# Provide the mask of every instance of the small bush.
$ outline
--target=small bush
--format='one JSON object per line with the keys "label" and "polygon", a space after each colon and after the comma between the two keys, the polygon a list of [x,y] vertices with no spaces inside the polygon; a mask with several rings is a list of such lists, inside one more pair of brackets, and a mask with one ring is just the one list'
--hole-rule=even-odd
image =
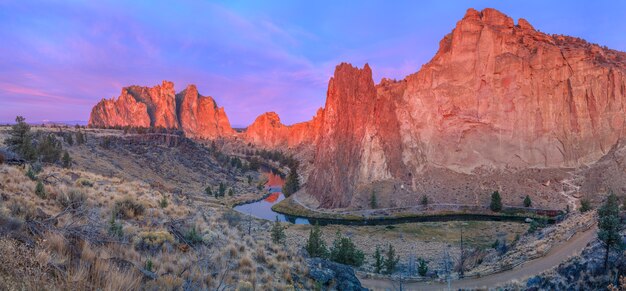
{"label": "small bush", "polygon": [[203,240],[199,233],[197,232],[196,227],[195,225],[189,229],[185,235],[185,239],[189,244],[194,245],[198,244],[203,242]]}
{"label": "small bush", "polygon": [[141,232],[136,236],[135,241],[135,248],[138,250],[149,250],[153,251],[157,250],[165,244],[173,245],[175,241],[173,235],[166,231],[160,230],[158,231],[149,231]]}
{"label": "small bush", "polygon": [[419,275],[423,277],[426,276],[426,275],[428,271],[428,263],[425,259],[421,258],[418,258],[418,271]]}
{"label": "small bush", "polygon": [[80,178],[82,179],[77,180],[76,184],[79,186],[86,187],[93,187],[94,185],[94,183],[86,179]]}
{"label": "small bush", "polygon": [[64,168],[70,168],[72,164],[72,160],[68,152],[66,151],[65,150],[63,156],[62,160],[62,164]]}
{"label": "small bush", "polygon": [[592,209],[591,204],[591,202],[587,199],[582,199],[581,201],[581,205],[579,209],[580,212],[583,213],[588,211]]}
{"label": "small bush", "polygon": [[422,206],[426,207],[429,203],[429,200],[427,196],[425,195],[423,195],[420,202]]}
{"label": "small bush", "polygon": [[112,236],[120,238],[123,237],[123,227],[121,223],[116,222],[115,215],[113,212],[109,221],[109,234]]}
{"label": "small bush", "polygon": [[166,196],[164,195],[160,201],[159,204],[161,208],[166,208],[168,205],[168,201]]}
{"label": "small bush", "polygon": [[149,257],[145,264],[145,269],[150,272],[152,272],[153,268],[153,263],[151,259]]}
{"label": "small bush", "polygon": [[228,192],[228,195],[232,197],[234,195],[234,191],[233,188],[230,188]]}
{"label": "small bush", "polygon": [[37,180],[37,177],[35,172],[32,167],[29,167],[28,172],[27,170],[26,175],[30,180],[35,181]]}
{"label": "small bush", "polygon": [[46,197],[46,194],[44,186],[42,182],[38,180],[35,191],[36,195],[43,199],[44,198]]}
{"label": "small bush", "polygon": [[222,216],[222,219],[226,220],[230,227],[231,226],[232,227],[237,225],[241,222],[242,218],[241,214],[239,212],[232,210],[228,210],[224,212]]}
{"label": "small bush", "polygon": [[523,201],[524,206],[527,207],[527,208],[532,206],[532,202],[530,197],[528,196],[530,195],[526,195],[525,199]]}
{"label": "small bush", "polygon": [[114,208],[114,212],[118,218],[126,219],[131,218],[142,215],[145,211],[145,207],[140,203],[136,202],[133,198],[127,197],[126,199],[120,200],[116,202]]}
{"label": "small bush", "polygon": [[64,208],[77,209],[83,206],[86,200],[86,198],[85,194],[75,189],[72,189],[67,192],[57,196],[57,200],[60,205]]}

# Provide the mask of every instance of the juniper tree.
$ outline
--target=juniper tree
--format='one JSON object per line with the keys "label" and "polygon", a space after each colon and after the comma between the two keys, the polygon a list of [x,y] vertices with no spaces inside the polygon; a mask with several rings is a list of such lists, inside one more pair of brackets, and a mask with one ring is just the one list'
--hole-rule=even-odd
{"label": "juniper tree", "polygon": [[495,212],[498,212],[502,210],[502,206],[501,197],[498,191],[494,191],[491,196],[491,198],[490,209]]}
{"label": "juniper tree", "polygon": [[379,245],[377,245],[373,256],[374,262],[374,268],[376,273],[380,273],[382,270],[384,266],[384,258],[383,258],[381,249]]}
{"label": "juniper tree", "polygon": [[337,231],[333,246],[330,252],[330,260],[340,263],[358,267],[362,265],[364,261],[364,253],[356,247],[352,241],[349,237],[344,237]]}
{"label": "juniper tree", "polygon": [[529,207],[531,207],[532,203],[531,199],[528,194],[527,196],[526,194],[526,196],[523,201],[524,206],[528,208]]}
{"label": "juniper tree", "polygon": [[427,274],[428,270],[428,263],[425,259],[421,258],[419,258],[418,261],[418,272],[420,276],[424,276]]}
{"label": "juniper tree", "polygon": [[297,170],[297,164],[295,164],[290,167],[290,171],[285,182],[284,186],[282,187],[282,191],[286,198],[287,197],[288,197],[299,190],[300,188],[300,184],[298,175]]}
{"label": "juniper tree", "polygon": [[305,248],[311,257],[319,257],[324,258],[328,256],[328,250],[324,241],[322,238],[322,233],[319,224],[315,224],[315,225],[310,231],[308,240]]}
{"label": "juniper tree", "polygon": [[42,182],[38,180],[35,191],[36,195],[40,197],[41,198],[45,198],[46,195],[44,186]]}
{"label": "juniper tree", "polygon": [[276,244],[284,243],[286,237],[283,226],[281,225],[279,221],[278,216],[276,216],[276,219],[274,224],[271,230],[271,235],[272,241]]}
{"label": "juniper tree", "polygon": [[62,161],[64,169],[65,168],[70,168],[72,164],[72,160],[68,152],[66,151],[65,150],[63,156]]}
{"label": "juniper tree", "polygon": [[395,250],[391,244],[389,244],[388,251],[387,249],[385,260],[384,259],[385,273],[388,274],[392,274],[394,271],[399,261],[399,257],[395,254]]}
{"label": "juniper tree", "polygon": [[377,200],[376,192],[374,191],[373,190],[370,199],[370,206],[372,209],[376,209],[378,207]]}
{"label": "juniper tree", "polygon": [[5,143],[10,149],[24,159],[32,161],[36,158],[36,153],[33,147],[32,142],[32,135],[30,130],[30,126],[25,122],[25,118],[21,116],[17,116],[15,120],[17,122],[11,128],[9,132],[9,137],[6,139]]}
{"label": "juniper tree", "polygon": [[604,265],[605,269],[608,269],[609,254],[611,249],[619,249],[623,247],[620,233],[621,225],[619,214],[619,207],[617,199],[614,193],[610,193],[602,207],[598,209],[598,225],[599,229],[598,234],[598,238],[602,241],[605,246],[605,254]]}

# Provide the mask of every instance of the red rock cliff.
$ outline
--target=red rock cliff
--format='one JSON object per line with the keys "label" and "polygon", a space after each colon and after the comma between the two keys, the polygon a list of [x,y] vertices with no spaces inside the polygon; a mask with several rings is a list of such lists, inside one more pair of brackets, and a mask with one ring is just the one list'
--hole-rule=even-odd
{"label": "red rock cliff", "polygon": [[95,127],[122,127],[126,126],[141,127],[161,127],[171,129],[181,129],[190,137],[203,139],[230,136],[234,135],[234,131],[231,127],[227,116],[223,108],[219,108],[211,97],[201,96],[194,85],[190,85],[183,91],[178,94],[174,93],[174,84],[164,80],[161,85],[149,88],[149,87],[132,86],[123,88],[120,97],[116,100],[101,100],[92,110],[88,126]]}
{"label": "red rock cliff", "polygon": [[375,87],[368,66],[360,70],[344,64],[338,66],[329,84],[326,105],[312,171],[306,186],[307,192],[317,197],[323,207],[345,207],[350,205],[355,191],[378,181],[392,181],[401,183],[410,189],[416,189],[420,172],[427,166],[444,168],[458,172],[469,173],[478,168],[501,169],[576,167],[596,161],[610,150],[623,135],[626,99],[626,54],[605,48],[571,37],[544,34],[534,29],[527,21],[520,19],[517,26],[511,18],[493,9],[485,9],[481,13],[471,8],[450,34],[444,37],[434,58],[416,73],[399,82],[385,80]]}
{"label": "red rock cliff", "polygon": [[311,146],[317,138],[320,125],[321,116],[323,115],[323,110],[319,109],[315,117],[310,121],[298,123],[289,126],[282,124],[279,116],[274,112],[268,112],[258,116],[255,120],[246,130],[243,136],[244,140],[265,148],[280,148],[284,149],[291,148],[296,148],[303,145]]}

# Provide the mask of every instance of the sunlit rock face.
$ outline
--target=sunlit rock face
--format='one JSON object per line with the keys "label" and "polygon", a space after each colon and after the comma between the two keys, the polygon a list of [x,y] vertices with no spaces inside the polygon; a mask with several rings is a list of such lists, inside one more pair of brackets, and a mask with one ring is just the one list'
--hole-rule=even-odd
{"label": "sunlit rock face", "polygon": [[323,110],[319,109],[315,117],[310,121],[293,124],[288,126],[281,123],[280,117],[274,112],[268,112],[258,116],[252,124],[248,127],[243,135],[244,140],[265,148],[270,148],[291,149],[303,146],[311,147],[314,143],[317,137],[320,126],[320,121],[323,114]]}
{"label": "sunlit rock face", "polygon": [[186,135],[193,138],[206,139],[231,136],[235,134],[223,108],[218,107],[214,100],[210,97],[206,97],[199,94],[195,85],[191,85],[178,94],[174,93],[174,84],[164,80],[161,85],[150,87],[131,86],[123,88],[121,94],[117,100],[101,100],[92,110],[88,126],[95,127],[122,127],[126,126],[137,127],[160,127],[170,129],[182,129]]}
{"label": "sunlit rock face", "polygon": [[377,181],[392,181],[410,189],[417,189],[417,177],[426,167],[440,167],[462,173],[471,173],[477,169],[560,168],[577,167],[596,161],[608,152],[624,134],[624,112],[626,100],[626,54],[570,37],[545,34],[535,30],[526,20],[520,19],[517,26],[511,18],[493,9],[486,9],[481,12],[471,9],[452,31],[442,39],[437,54],[417,72],[398,82],[386,80],[375,86],[368,66],[358,69],[346,64],[339,65],[329,83],[326,104],[317,141],[313,169],[306,186],[308,193],[317,197],[322,207],[345,207],[350,205],[355,191],[361,191]]}
{"label": "sunlit rock face", "polygon": [[235,134],[234,130],[231,127],[223,108],[218,107],[215,101],[210,97],[200,95],[195,85],[189,85],[186,89],[176,95],[176,101],[178,116],[178,120],[181,128],[188,137],[195,138],[208,139],[231,136]]}

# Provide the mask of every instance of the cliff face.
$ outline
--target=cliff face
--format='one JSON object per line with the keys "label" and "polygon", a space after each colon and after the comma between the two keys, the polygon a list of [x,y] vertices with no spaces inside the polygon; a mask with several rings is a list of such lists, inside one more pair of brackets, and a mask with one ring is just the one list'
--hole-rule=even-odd
{"label": "cliff face", "polygon": [[176,104],[178,120],[180,127],[188,137],[195,138],[214,138],[218,137],[231,136],[235,134],[234,130],[231,127],[223,108],[218,108],[216,102],[210,97],[206,97],[199,94],[195,85],[189,85],[186,89],[176,95]]}
{"label": "cliff face", "polygon": [[258,116],[252,124],[248,127],[243,135],[243,139],[256,145],[267,148],[272,148],[293,149],[305,145],[310,147],[315,141],[318,135],[321,117],[323,114],[323,110],[319,109],[315,117],[310,121],[298,123],[289,126],[282,124],[279,116],[274,112],[268,112]]}
{"label": "cliff face", "polygon": [[399,82],[384,80],[374,87],[369,66],[360,70],[345,64],[339,65],[329,83],[327,101],[312,171],[307,184],[307,192],[317,197],[323,207],[345,207],[351,204],[354,193],[380,181],[390,181],[414,191],[418,189],[418,176],[428,167],[444,168],[461,173],[471,173],[477,169],[559,168],[576,167],[596,161],[608,152],[624,134],[624,112],[626,100],[626,54],[594,45],[571,37],[547,35],[537,31],[522,18],[516,26],[511,18],[493,9],[486,9],[481,12],[470,9],[454,30],[441,41],[439,50],[432,60],[416,73]]}
{"label": "cliff face", "polygon": [[120,97],[116,100],[108,100],[104,99],[93,108],[90,116],[89,127],[122,127],[126,126],[139,127],[161,127],[171,129],[182,129],[188,137],[203,139],[230,136],[235,133],[231,126],[223,108],[218,108],[214,100],[210,97],[201,96],[194,85],[190,85],[183,91],[178,94],[174,93],[174,83],[163,80],[163,84],[152,87],[131,86],[123,88]]}

